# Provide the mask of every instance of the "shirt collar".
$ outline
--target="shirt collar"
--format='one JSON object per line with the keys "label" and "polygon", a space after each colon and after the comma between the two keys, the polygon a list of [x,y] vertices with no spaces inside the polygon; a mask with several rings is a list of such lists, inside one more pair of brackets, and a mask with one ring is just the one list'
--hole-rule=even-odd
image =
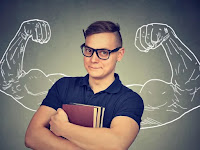
{"label": "shirt collar", "polygon": [[85,86],[83,85],[88,86],[89,86],[89,74],[88,74],[80,80],[80,86]]}
{"label": "shirt collar", "polygon": [[[103,91],[109,93],[114,93],[112,94],[117,93],[120,91],[122,84],[119,78],[119,75],[116,73],[114,74],[115,78],[114,82],[106,89]],[[80,82],[80,86],[85,86],[83,85],[88,86],[89,86],[89,75],[88,73],[85,77],[84,76]]]}

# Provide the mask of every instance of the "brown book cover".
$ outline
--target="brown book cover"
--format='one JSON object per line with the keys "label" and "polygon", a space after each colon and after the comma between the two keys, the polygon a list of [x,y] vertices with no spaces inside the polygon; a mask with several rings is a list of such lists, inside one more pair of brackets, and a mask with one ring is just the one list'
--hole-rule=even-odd
{"label": "brown book cover", "polygon": [[63,109],[66,113],[68,116],[69,122],[73,123],[74,124],[86,127],[97,127],[96,123],[97,117],[97,107],[88,105],[76,104],[63,104],[62,109],[63,107]]}

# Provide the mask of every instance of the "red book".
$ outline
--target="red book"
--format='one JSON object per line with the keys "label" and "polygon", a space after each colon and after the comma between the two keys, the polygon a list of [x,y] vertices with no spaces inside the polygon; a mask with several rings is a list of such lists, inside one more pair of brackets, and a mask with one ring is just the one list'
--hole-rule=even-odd
{"label": "red book", "polygon": [[86,127],[93,127],[95,128],[102,127],[103,123],[103,119],[105,108],[102,107],[89,105],[79,104],[73,103],[75,104],[63,104],[62,108],[66,113],[68,116],[69,122],[73,123],[74,124]]}

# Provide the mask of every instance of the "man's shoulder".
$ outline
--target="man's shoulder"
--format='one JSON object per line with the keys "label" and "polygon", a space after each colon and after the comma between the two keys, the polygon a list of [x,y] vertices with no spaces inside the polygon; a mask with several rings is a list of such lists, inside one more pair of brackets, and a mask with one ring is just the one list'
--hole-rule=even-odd
{"label": "man's shoulder", "polygon": [[67,77],[63,77],[59,79],[55,82],[53,86],[57,88],[58,90],[62,91],[69,88],[70,87],[79,86],[84,77],[69,77],[65,76]]}
{"label": "man's shoulder", "polygon": [[138,99],[142,100],[141,96],[136,92],[126,86],[122,84],[121,92],[126,96],[123,97],[130,98]]}
{"label": "man's shoulder", "polygon": [[57,80],[56,83],[60,84],[61,83],[74,82],[82,80],[84,77],[80,76],[74,77],[65,76],[67,77],[63,77]]}
{"label": "man's shoulder", "polygon": [[138,94],[136,92],[126,86],[122,84],[122,86],[121,90],[126,93],[126,92],[134,94]]}

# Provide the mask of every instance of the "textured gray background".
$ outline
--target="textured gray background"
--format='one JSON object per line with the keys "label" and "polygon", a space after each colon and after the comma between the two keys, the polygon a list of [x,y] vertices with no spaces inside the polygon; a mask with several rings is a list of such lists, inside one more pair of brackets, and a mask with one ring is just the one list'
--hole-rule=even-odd
{"label": "textured gray background", "polygon": [[[165,23],[169,25],[173,28],[180,39],[192,50],[200,61],[199,43],[200,23],[199,9],[200,7],[198,0],[192,0],[188,1],[184,0],[171,0],[167,1],[163,0],[136,0],[130,1],[126,0],[122,1],[112,0],[104,1],[84,0],[80,1],[58,0],[34,1],[20,0],[13,2],[0,0],[0,57],[1,57],[23,21],[35,18],[46,20],[50,24],[52,32],[52,37],[48,44],[40,45],[29,40],[24,59],[24,70],[27,71],[32,68],[36,68],[40,69],[46,73],[63,73],[72,76],[81,76],[86,74],[82,60],[83,58],[80,50],[80,46],[84,41],[82,33],[82,28],[86,29],[88,25],[97,20],[109,20],[117,22],[121,25],[121,31],[123,38],[126,51],[123,61],[119,63],[116,71],[120,74],[120,78],[125,85],[135,83],[142,84],[149,79],[156,78],[162,79],[168,81],[170,78],[170,69],[165,55],[162,50],[153,51],[146,54],[139,52],[134,46],[134,39],[137,28],[144,24],[156,22]],[[141,130],[137,138],[130,149],[143,150],[158,150],[162,149],[167,150],[178,150],[199,149],[200,145],[199,141],[200,137],[199,120],[200,110],[197,109],[186,115],[177,121],[169,125],[153,129]],[[28,124],[33,114],[33,112],[27,110],[15,102],[12,98],[0,92],[0,116],[1,120],[0,127],[0,149],[4,150],[25,149],[24,142],[24,135]]]}

